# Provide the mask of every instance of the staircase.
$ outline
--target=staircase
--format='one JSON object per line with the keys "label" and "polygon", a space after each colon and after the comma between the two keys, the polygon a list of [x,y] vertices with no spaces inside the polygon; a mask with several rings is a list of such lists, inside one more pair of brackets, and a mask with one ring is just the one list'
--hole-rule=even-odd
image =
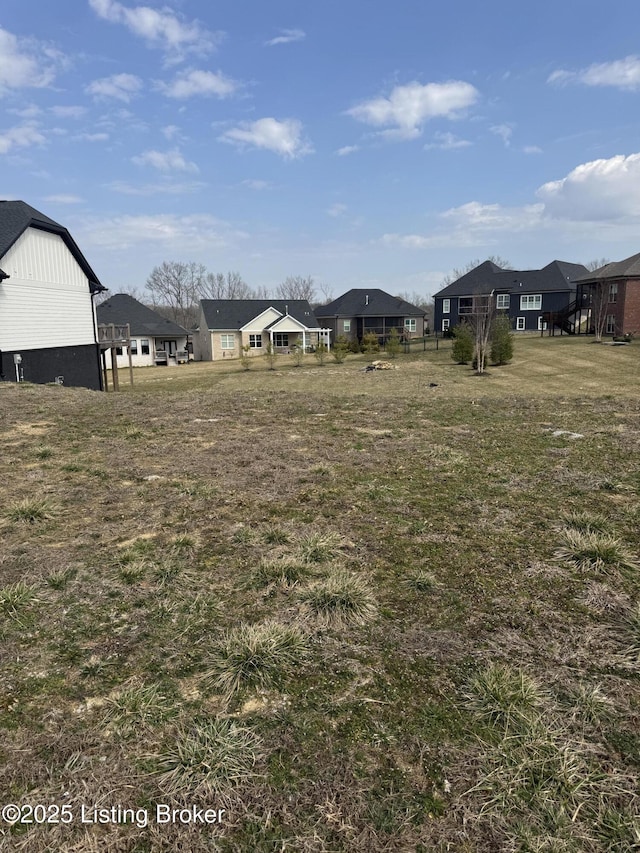
{"label": "staircase", "polygon": [[554,312],[550,312],[544,317],[550,327],[554,326],[569,334],[575,334],[581,331],[586,331],[588,319],[588,309],[584,307],[579,306],[576,299],[560,311]]}

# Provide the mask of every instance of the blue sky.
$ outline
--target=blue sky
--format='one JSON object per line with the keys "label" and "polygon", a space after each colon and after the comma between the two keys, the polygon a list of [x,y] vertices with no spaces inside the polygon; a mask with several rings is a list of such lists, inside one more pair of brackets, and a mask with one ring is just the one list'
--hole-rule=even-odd
{"label": "blue sky", "polygon": [[336,296],[351,287],[380,287],[390,292],[435,293],[447,273],[473,259],[497,254],[517,268],[539,268],[555,258],[579,263],[602,257],[617,260],[640,251],[640,6],[637,2],[460,0],[438,3],[421,0],[326,0],[316,3],[287,0],[145,0],[3,0],[0,10],[0,198],[24,200],[69,228],[102,282],[113,291],[142,287],[154,267],[166,260],[198,261],[214,272],[239,271],[251,286],[273,288],[288,276],[310,275]]}

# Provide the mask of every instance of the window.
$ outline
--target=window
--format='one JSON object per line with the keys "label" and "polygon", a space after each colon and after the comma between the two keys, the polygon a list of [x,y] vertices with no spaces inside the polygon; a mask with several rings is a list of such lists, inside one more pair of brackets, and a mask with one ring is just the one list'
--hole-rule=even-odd
{"label": "window", "polygon": [[262,334],[249,334],[249,348],[262,348]]}
{"label": "window", "polygon": [[289,333],[274,333],[274,346],[279,348],[288,347],[289,345]]}
{"label": "window", "polygon": [[448,298],[444,298],[442,301],[442,310],[443,314],[447,314],[450,313],[450,304],[451,300]]}
{"label": "window", "polygon": [[458,312],[460,315],[465,314],[471,314],[473,310],[473,297],[461,297],[459,300],[459,307]]}
{"label": "window", "polygon": [[232,334],[221,334],[220,338],[221,344],[221,348],[224,350],[233,350],[235,347],[235,336]]}
{"label": "window", "polygon": [[615,334],[615,315],[607,315],[606,320],[605,334],[610,334],[612,335]]}
{"label": "window", "polygon": [[149,355],[150,351],[149,339],[141,339],[140,343],[140,347],[141,355]]}
{"label": "window", "polygon": [[547,330],[547,323],[544,319],[544,315],[542,315],[538,317],[538,329],[539,331],[543,331]]}
{"label": "window", "polygon": [[123,349],[120,345],[119,347],[116,347],[116,355],[118,356],[122,356],[123,354]]}
{"label": "window", "polygon": [[346,332],[350,332],[351,330],[351,320],[344,320],[343,323],[343,331]]}
{"label": "window", "polygon": [[450,319],[446,318],[442,320],[442,330],[443,332],[448,330],[450,326]]}
{"label": "window", "polygon": [[517,319],[516,326],[516,330],[521,331],[525,330],[526,326],[526,318],[524,317],[518,317]]}
{"label": "window", "polygon": [[412,332],[416,332],[417,327],[417,323],[415,318],[405,318],[404,323],[404,327],[407,331]]}
{"label": "window", "polygon": [[614,282],[609,285],[609,300],[608,298],[609,303],[617,303],[618,283]]}
{"label": "window", "polygon": [[138,351],[138,342],[135,338],[130,341],[130,353],[132,356],[137,355]]}
{"label": "window", "polygon": [[541,310],[542,300],[541,294],[533,295],[535,294],[529,294],[527,295],[521,295],[520,300],[520,310]]}
{"label": "window", "polygon": [[508,310],[510,306],[510,294],[498,294],[496,297],[496,306],[497,310]]}

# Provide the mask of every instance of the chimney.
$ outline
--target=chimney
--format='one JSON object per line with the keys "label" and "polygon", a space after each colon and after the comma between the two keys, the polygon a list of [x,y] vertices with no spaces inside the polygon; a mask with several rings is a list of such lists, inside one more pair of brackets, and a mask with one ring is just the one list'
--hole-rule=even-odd
{"label": "chimney", "polygon": [[365,295],[365,305],[368,306],[369,304],[369,294]]}

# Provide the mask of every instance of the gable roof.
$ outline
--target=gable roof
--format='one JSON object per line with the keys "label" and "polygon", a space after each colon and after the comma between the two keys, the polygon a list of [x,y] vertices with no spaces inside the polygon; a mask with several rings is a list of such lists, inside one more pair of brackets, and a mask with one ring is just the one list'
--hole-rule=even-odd
{"label": "gable roof", "polygon": [[347,317],[370,316],[424,316],[426,312],[402,299],[391,295],[380,289],[372,288],[354,288],[326,305],[316,308],[316,313],[319,318],[341,316]]}
{"label": "gable roof", "polygon": [[221,300],[204,299],[200,301],[208,330],[239,330],[268,309],[273,308],[283,316],[288,314],[307,328],[317,328],[318,322],[308,300],[253,299],[239,300],[235,299]]}
{"label": "gable roof", "polygon": [[640,253],[628,257],[622,261],[609,263],[580,277],[577,281],[581,283],[590,282],[595,282],[613,279],[623,278],[640,277]]}
{"label": "gable roof", "polygon": [[500,268],[490,261],[486,261],[468,272],[435,294],[435,298],[443,298],[489,292],[493,290],[506,293],[511,292],[536,292],[567,291],[575,289],[575,281],[587,271],[584,265],[554,260],[542,269],[518,271]]}
{"label": "gable roof", "polygon": [[100,282],[75,242],[66,228],[22,201],[12,201],[0,200],[0,259],[4,256],[25,231],[30,227],[49,232],[60,236],[87,278],[92,293],[102,292],[107,289]]}
{"label": "gable roof", "polygon": [[160,337],[165,336],[187,336],[187,331],[176,323],[163,317],[128,294],[116,294],[96,307],[98,324],[130,325],[130,332],[132,336]]}

